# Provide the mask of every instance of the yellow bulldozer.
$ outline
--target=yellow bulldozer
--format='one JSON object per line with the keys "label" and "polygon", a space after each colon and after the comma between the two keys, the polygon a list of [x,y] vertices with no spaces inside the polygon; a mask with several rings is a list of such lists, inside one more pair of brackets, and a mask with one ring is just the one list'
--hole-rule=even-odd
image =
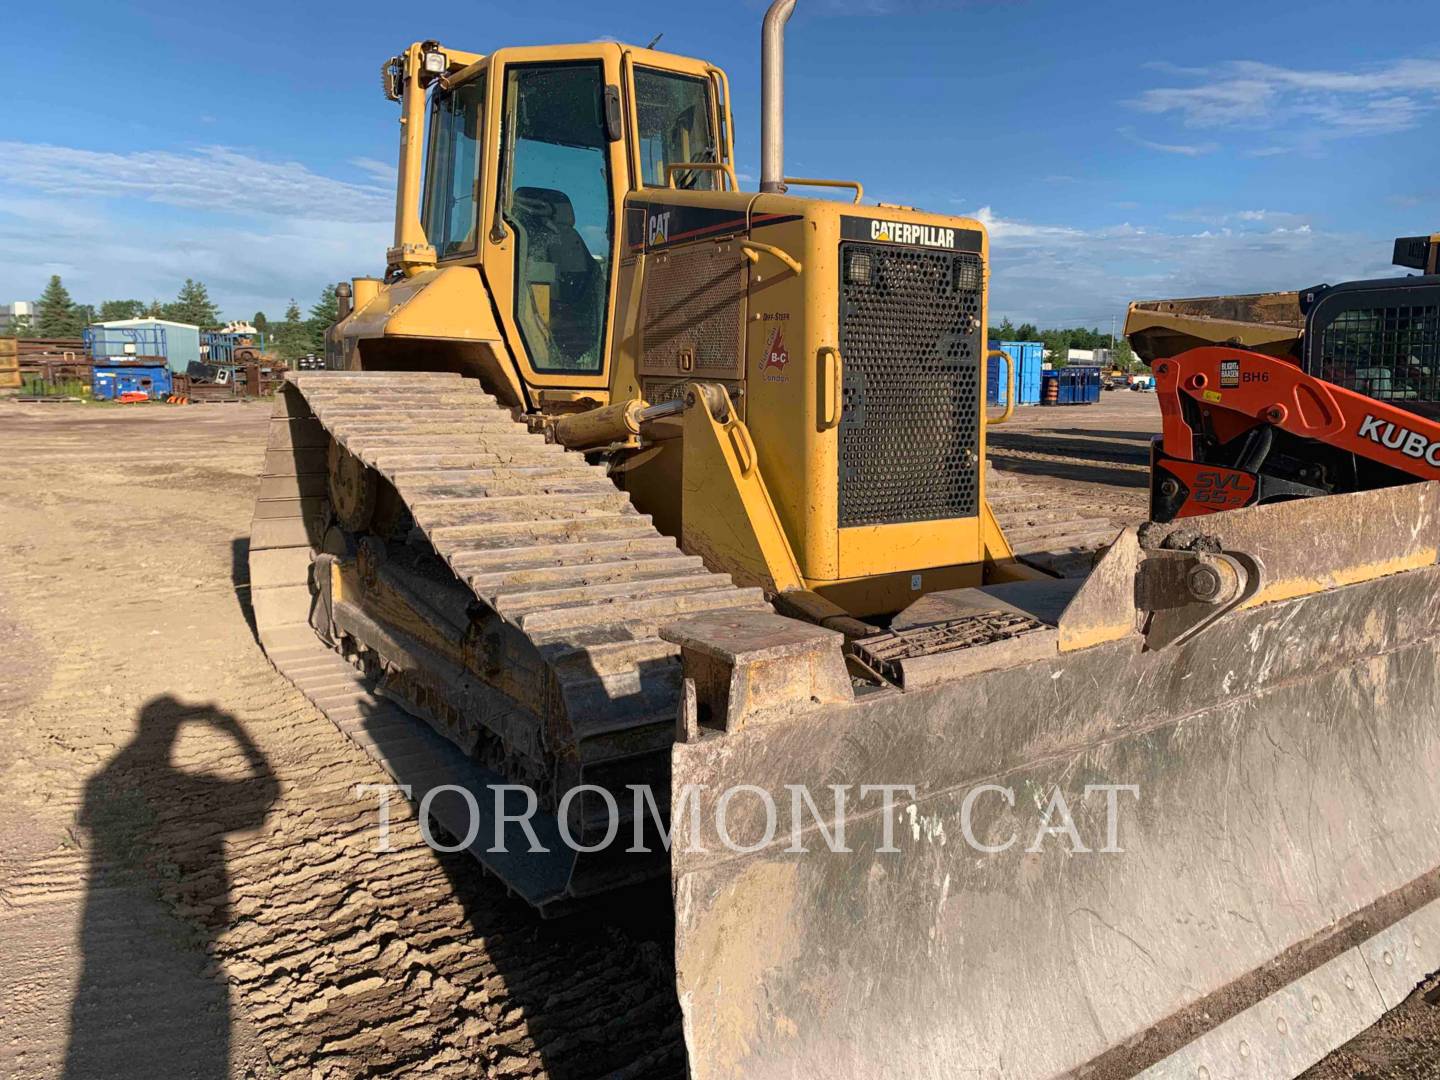
{"label": "yellow bulldozer", "polygon": [[464,847],[542,914],[560,914],[622,889],[672,890],[677,990],[692,1077],[1292,1076],[1373,1020],[1440,964],[1436,623],[1440,498],[1428,483],[1257,507],[1113,536],[1080,576],[1059,577],[1013,552],[987,502],[985,380],[987,307],[988,240],[981,222],[863,201],[859,183],[786,177],[783,166],[783,32],[795,0],[776,0],[762,29],[762,174],[758,192],[738,188],[727,76],[707,62],[611,42],[468,53],[424,40],[383,64],[384,93],[401,109],[395,236],[383,276],[345,282],[324,371],[291,372],[276,402],[249,550],[257,634],[276,666],[404,785],[448,847]]}

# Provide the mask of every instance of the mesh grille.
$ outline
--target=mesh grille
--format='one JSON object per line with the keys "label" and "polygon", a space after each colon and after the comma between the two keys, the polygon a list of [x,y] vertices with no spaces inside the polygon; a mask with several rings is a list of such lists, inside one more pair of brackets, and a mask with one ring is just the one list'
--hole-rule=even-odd
{"label": "mesh grille", "polygon": [[840,350],[843,358],[843,404],[839,433],[839,523],[841,527],[972,517],[978,513],[978,451],[983,265],[977,254],[848,243],[841,246]]}
{"label": "mesh grille", "polygon": [[658,379],[648,378],[642,380],[642,395],[649,404],[658,404],[683,397],[686,386],[693,380],[687,379]]}
{"label": "mesh grille", "polygon": [[[745,288],[743,260],[737,250],[706,243],[665,254],[648,256],[644,289],[645,310],[641,374],[669,374],[692,370],[713,377],[740,377],[742,358],[741,334]],[[688,366],[680,361],[686,355]]]}
{"label": "mesh grille", "polygon": [[1374,398],[1393,401],[1397,404],[1440,402],[1440,305],[1425,305],[1358,308],[1340,312],[1321,334],[1319,377]]}

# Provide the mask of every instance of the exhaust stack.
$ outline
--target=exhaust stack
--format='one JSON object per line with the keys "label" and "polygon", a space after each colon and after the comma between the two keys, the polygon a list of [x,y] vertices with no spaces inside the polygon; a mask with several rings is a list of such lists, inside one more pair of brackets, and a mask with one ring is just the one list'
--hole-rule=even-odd
{"label": "exhaust stack", "polygon": [[760,191],[782,193],[787,190],[784,181],[784,36],[785,26],[794,10],[797,0],[773,0],[765,15],[762,30],[762,81],[761,96],[762,118],[762,151]]}

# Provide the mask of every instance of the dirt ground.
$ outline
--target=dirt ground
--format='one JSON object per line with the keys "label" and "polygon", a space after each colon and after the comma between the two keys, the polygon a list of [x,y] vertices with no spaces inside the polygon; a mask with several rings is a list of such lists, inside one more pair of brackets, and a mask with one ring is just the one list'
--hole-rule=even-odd
{"label": "dirt ground", "polygon": [[1144,520],[1148,514],[1149,444],[1160,425],[1154,394],[1125,391],[1104,392],[1098,405],[1047,408],[1021,407],[1009,421],[988,428],[987,451],[991,467],[987,497],[1016,553],[1067,577],[1088,573],[1094,549],[1109,543],[1122,526]]}
{"label": "dirt ground", "polygon": [[[107,407],[0,403],[4,479],[0,489],[0,798],[0,1076],[17,1080],[93,1077],[684,1076],[683,1047],[668,955],[672,927],[666,903],[636,905],[543,924],[464,856],[440,856],[423,845],[408,807],[393,806],[392,853],[375,853],[375,802],[354,789],[386,778],[268,665],[251,635],[246,595],[246,537],[269,405]],[[1045,528],[1057,507],[1101,530],[1145,516],[1148,438],[1158,425],[1154,395],[1112,392],[1096,407],[1025,411],[990,435],[996,492],[1016,530]],[[1314,1071],[1316,1078],[1439,1076],[1440,1013],[1420,995]]]}
{"label": "dirt ground", "polygon": [[7,810],[0,824],[0,1076],[15,1078],[463,1076],[681,1076],[683,1052],[668,955],[668,903],[543,924],[465,856],[444,857],[424,846],[407,807],[396,805],[390,854],[375,854],[376,798],[358,798],[354,786],[389,779],[270,667],[252,638],[245,605],[246,539],[270,405],[147,407],[0,404],[6,476],[0,495],[0,785]]}

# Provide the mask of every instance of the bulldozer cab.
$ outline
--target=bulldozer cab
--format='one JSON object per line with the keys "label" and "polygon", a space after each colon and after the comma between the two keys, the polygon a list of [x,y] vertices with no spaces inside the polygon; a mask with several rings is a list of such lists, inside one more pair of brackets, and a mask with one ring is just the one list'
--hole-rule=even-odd
{"label": "bulldozer cab", "polygon": [[[893,614],[928,591],[1026,575],[983,506],[986,237],[981,223],[895,205],[864,206],[857,182],[780,177],[758,192],[740,192],[735,171],[729,87],[723,71],[702,61],[613,43],[505,49],[480,57],[424,41],[386,68],[403,116],[395,246],[389,251],[388,289],[338,328],[352,350],[336,367],[460,371],[569,448],[607,453],[612,477],[659,529],[742,581],[774,592],[815,591],[852,616]],[[679,415],[641,434],[634,411],[692,398],[697,383],[708,387],[714,424],[694,417],[684,438]],[[853,191],[853,199],[804,197],[788,189],[804,185]],[[912,424],[923,448],[897,436]]]}
{"label": "bulldozer cab", "polygon": [[[699,61],[611,44],[509,49],[478,58],[422,42],[398,65],[407,119],[424,110],[423,175],[401,175],[399,223],[390,273],[410,274],[453,266],[481,267],[522,383],[535,390],[560,387],[597,392],[607,388],[625,196],[645,186],[712,191],[731,169],[728,89],[722,72]],[[419,204],[418,217],[406,222],[408,207]]]}

